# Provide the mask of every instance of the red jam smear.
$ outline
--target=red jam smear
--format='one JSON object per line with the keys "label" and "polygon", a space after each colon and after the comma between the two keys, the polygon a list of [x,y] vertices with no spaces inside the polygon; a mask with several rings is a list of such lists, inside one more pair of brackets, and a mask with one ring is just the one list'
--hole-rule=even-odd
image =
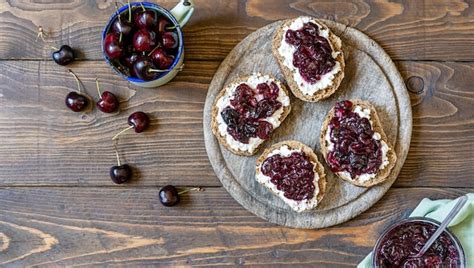
{"label": "red jam smear", "polygon": [[[250,138],[259,138],[264,140],[268,140],[273,130],[273,125],[265,120],[268,117],[272,116],[276,111],[282,107],[282,103],[277,100],[279,93],[279,87],[272,81],[269,86],[267,83],[261,83],[257,85],[256,90],[244,83],[238,85],[234,94],[234,98],[230,101],[230,105],[224,108],[221,113],[222,118],[227,125],[227,132],[236,140],[245,144],[249,143]],[[257,95],[259,100],[257,102]]]}
{"label": "red jam smear", "polygon": [[304,153],[300,152],[293,152],[290,156],[284,157],[278,154],[267,158],[263,163],[261,167],[261,173],[271,178],[271,182],[276,186],[278,190],[283,191],[286,198],[297,201],[305,200],[313,198],[315,187],[313,180],[314,180],[314,165]]}
{"label": "red jam smear", "polygon": [[311,22],[305,23],[301,29],[295,31],[295,30],[288,29],[285,35],[285,41],[290,44],[296,47],[296,50],[293,54],[293,64],[298,70],[300,74],[306,82],[313,84],[317,82],[321,79],[321,76],[329,72],[334,68],[336,61],[332,55],[333,50],[327,39],[319,35],[319,29],[318,25]]}
{"label": "red jam smear", "polygon": [[353,179],[362,174],[367,174],[376,173],[382,163],[382,153],[380,140],[376,140],[372,137],[374,133],[371,126],[370,121],[366,118],[361,117],[356,113],[352,111],[353,103],[347,100],[336,103],[333,117],[329,124],[330,132],[330,140],[334,145],[334,149],[327,154],[327,162],[333,172],[340,172],[347,171]]}

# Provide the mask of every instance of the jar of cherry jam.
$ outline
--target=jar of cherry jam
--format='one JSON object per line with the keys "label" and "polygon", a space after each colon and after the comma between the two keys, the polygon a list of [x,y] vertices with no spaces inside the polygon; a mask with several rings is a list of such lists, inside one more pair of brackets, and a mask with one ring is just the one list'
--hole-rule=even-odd
{"label": "jar of cherry jam", "polygon": [[384,232],[377,241],[373,253],[373,266],[376,267],[431,267],[459,267],[466,268],[466,262],[463,249],[458,239],[447,229],[438,238],[423,256],[416,258],[408,258],[411,256],[415,256],[421,249],[441,223],[431,219],[422,217],[413,217],[401,221],[389,227]]}

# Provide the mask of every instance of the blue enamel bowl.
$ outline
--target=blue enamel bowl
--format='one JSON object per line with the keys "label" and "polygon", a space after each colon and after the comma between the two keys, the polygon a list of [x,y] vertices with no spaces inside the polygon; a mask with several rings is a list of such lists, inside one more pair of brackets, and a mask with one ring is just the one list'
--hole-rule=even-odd
{"label": "blue enamel bowl", "polygon": [[169,19],[176,28],[175,30],[178,37],[178,46],[174,61],[167,72],[158,73],[154,80],[146,81],[135,77],[131,77],[120,71],[106,55],[104,51],[104,40],[111,27],[113,22],[116,20],[118,15],[128,11],[128,4],[121,7],[109,19],[102,33],[102,51],[103,57],[110,67],[120,76],[131,83],[141,87],[157,87],[167,83],[168,82],[177,75],[182,64],[184,56],[184,47],[182,30],[176,18],[166,9],[156,4],[148,2],[130,2],[131,7],[141,7],[142,4],[147,9],[155,10],[158,14],[164,16]]}

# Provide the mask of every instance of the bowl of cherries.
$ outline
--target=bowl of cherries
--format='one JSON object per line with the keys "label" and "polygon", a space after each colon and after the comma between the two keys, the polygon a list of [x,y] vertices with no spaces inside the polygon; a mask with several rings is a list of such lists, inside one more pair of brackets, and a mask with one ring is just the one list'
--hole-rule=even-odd
{"label": "bowl of cherries", "polygon": [[183,66],[184,48],[182,28],[190,18],[194,10],[194,6],[192,0],[182,0],[172,9],[168,10],[156,4],[148,2],[129,2],[118,9],[110,18],[103,31],[102,38],[102,50],[105,60],[115,72],[131,83],[141,87],[158,87],[168,82],[176,76]]}

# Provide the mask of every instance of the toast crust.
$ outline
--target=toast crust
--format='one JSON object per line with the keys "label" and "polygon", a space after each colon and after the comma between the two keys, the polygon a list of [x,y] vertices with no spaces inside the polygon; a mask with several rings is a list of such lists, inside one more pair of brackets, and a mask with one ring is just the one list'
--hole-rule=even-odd
{"label": "toast crust", "polygon": [[[217,105],[218,100],[224,95],[231,85],[238,83],[245,83],[251,75],[245,76],[240,76],[234,79],[223,88],[216,97],[214,101],[212,109],[211,130],[214,135],[218,140],[218,142],[231,152],[237,155],[244,156],[252,156],[258,151],[260,147],[265,141],[261,143],[251,152],[236,149],[231,147],[227,142],[225,137],[220,134],[218,127],[217,117],[219,112]],[[272,79],[273,79],[278,86],[280,90],[284,92],[286,96],[290,97],[289,93],[284,84],[273,76],[268,74],[261,74],[264,75],[268,75]],[[283,106],[283,111],[279,119],[280,122],[283,122],[291,111],[291,97],[289,106]],[[275,131],[276,129],[272,130]]]}
{"label": "toast crust", "polygon": [[[275,144],[270,147],[265,149],[261,156],[257,159],[256,164],[256,177],[261,173],[260,168],[263,162],[267,159],[269,154],[275,150],[280,148],[286,144],[290,149],[298,149],[302,151],[310,160],[314,166],[314,172],[318,174],[319,177],[318,184],[319,191],[317,195],[317,203],[316,208],[318,204],[319,205],[324,196],[326,191],[326,187],[327,183],[323,165],[318,161],[318,157],[311,148],[304,144],[298,141],[292,140],[286,140],[288,141],[283,141]],[[315,208],[310,208],[305,211],[314,209]],[[273,190],[272,193],[278,196]]]}
{"label": "toast crust", "polygon": [[[370,116],[372,123],[372,128],[374,132],[378,132],[381,136],[381,140],[382,140],[388,145],[390,149],[387,153],[387,157],[389,162],[388,165],[381,169],[378,170],[375,177],[367,181],[362,182],[357,180],[347,179],[342,177],[335,173],[335,175],[342,179],[347,181],[357,186],[366,187],[371,187],[375,185],[379,184],[383,182],[387,179],[396,163],[397,157],[393,147],[389,141],[384,131],[381,126],[380,120],[377,113],[375,107],[369,102],[358,99],[348,100],[353,103],[353,107],[357,106],[361,106],[363,108],[370,108]],[[328,129],[329,123],[334,116],[334,106],[330,111],[323,123],[320,138],[321,151],[327,164],[327,158],[328,150],[325,138]]]}
{"label": "toast crust", "polygon": [[297,72],[298,70],[291,71],[284,63],[284,57],[278,52],[281,42],[285,35],[284,28],[291,25],[292,22],[298,18],[285,20],[278,29],[277,29],[272,42],[272,51],[285,78],[290,89],[296,97],[304,101],[315,102],[325,99],[332,95],[338,88],[344,77],[344,71],[345,67],[344,54],[342,50],[342,43],[339,37],[332,33],[332,31],[321,21],[311,17],[311,19],[317,22],[321,27],[329,29],[329,42],[334,52],[340,52],[335,60],[340,64],[341,69],[335,76],[332,81],[334,82],[327,87],[316,91],[313,95],[307,95],[302,92],[299,86],[293,77],[294,72]]}

